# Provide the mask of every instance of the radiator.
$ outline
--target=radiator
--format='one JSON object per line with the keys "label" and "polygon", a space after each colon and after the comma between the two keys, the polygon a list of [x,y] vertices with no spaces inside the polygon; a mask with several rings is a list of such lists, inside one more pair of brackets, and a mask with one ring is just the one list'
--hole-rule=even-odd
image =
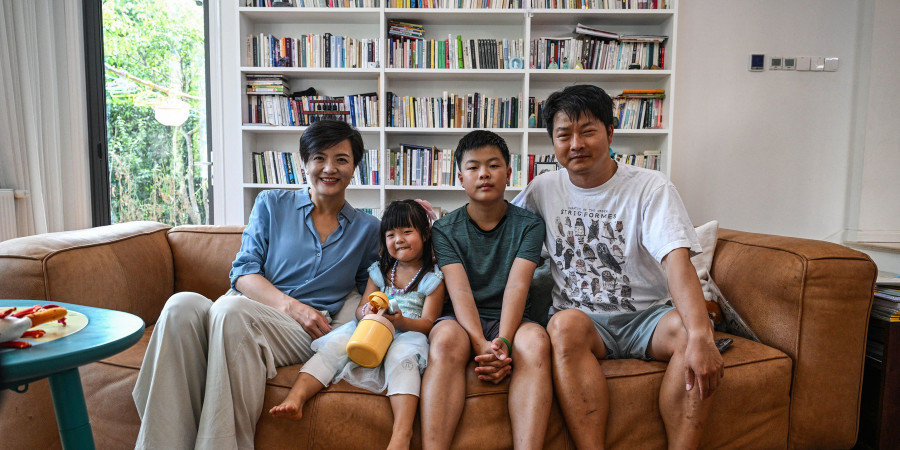
{"label": "radiator", "polygon": [[0,189],[0,241],[6,240],[18,237],[14,189]]}

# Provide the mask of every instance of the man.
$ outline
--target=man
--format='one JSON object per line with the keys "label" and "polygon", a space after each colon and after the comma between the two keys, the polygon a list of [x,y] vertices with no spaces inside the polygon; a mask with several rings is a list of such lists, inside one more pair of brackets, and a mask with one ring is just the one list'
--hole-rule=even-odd
{"label": "man", "polygon": [[537,176],[513,202],[541,216],[547,224],[545,243],[554,261],[551,270],[555,283],[548,332],[551,341],[554,388],[570,432],[578,448],[604,448],[609,404],[608,386],[599,359],[627,358],[669,361],[660,392],[660,409],[671,448],[697,448],[712,404],[711,398],[724,373],[723,359],[715,347],[712,330],[698,278],[690,260],[691,253],[701,252],[699,242],[675,187],[659,172],[616,163],[608,154],[613,132],[612,101],[605,91],[595,86],[573,85],[550,95],[544,105],[544,118],[558,162],[566,169]]}

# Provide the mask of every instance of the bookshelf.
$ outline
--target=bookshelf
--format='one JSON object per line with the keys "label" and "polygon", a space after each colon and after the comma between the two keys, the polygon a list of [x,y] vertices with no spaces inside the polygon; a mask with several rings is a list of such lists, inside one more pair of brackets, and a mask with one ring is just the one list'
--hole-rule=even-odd
{"label": "bookshelf", "polygon": [[[433,146],[438,149],[454,149],[459,138],[474,128],[441,128],[417,126],[389,126],[392,106],[387,104],[388,93],[440,105],[445,93],[463,98],[474,94],[511,101],[513,111],[506,127],[479,126],[496,132],[505,138],[515,159],[513,170],[520,172],[521,185],[506,188],[510,200],[523,189],[528,177],[528,156],[546,157],[554,153],[545,128],[529,127],[529,96],[541,102],[552,92],[570,84],[587,83],[601,86],[613,97],[628,89],[663,89],[666,95],[661,108],[661,127],[615,130],[612,149],[623,156],[658,152],[659,169],[668,175],[672,152],[672,124],[677,14],[677,2],[672,0],[666,9],[614,9],[544,8],[553,3],[546,0],[506,1],[504,7],[482,8],[396,8],[397,0],[369,0],[366,7],[244,7],[245,0],[232,0],[233,7],[223,9],[224,48],[235,48],[235,55],[223,58],[223,106],[225,111],[224,171],[241,178],[240,187],[228,185],[223,189],[230,207],[225,219],[230,223],[245,223],[257,194],[266,188],[297,189],[304,185],[260,182],[254,177],[254,152],[295,152],[303,126],[247,124],[250,106],[245,86],[249,75],[283,76],[294,94],[313,87],[318,94],[335,97],[377,92],[377,123],[372,126],[358,126],[367,149],[377,149],[380,172],[378,185],[350,185],[347,198],[355,207],[379,210],[393,200],[412,197],[424,198],[448,212],[466,203],[465,193],[459,186],[406,186],[387,183],[391,154],[404,145]],[[666,35],[663,69],[589,70],[570,68],[543,68],[532,57],[532,42],[545,38],[576,38],[575,28],[577,23],[623,35]],[[481,39],[513,43],[523,50],[522,67],[484,69],[458,68],[450,60],[456,54],[447,47],[435,55],[445,55],[450,68],[391,68],[388,30],[392,20],[423,25],[425,41],[453,41],[458,34],[464,42]],[[253,35],[261,42],[268,36],[297,38],[309,35],[319,39],[326,34],[377,43],[377,64],[352,67],[324,67],[314,62],[301,67],[255,67],[258,58],[248,60],[248,51],[252,56]],[[636,6],[655,4],[654,0],[626,0]],[[310,56],[321,50],[309,43]],[[561,2],[568,6],[582,6],[582,2]],[[442,5],[438,1],[425,0],[428,5]]]}

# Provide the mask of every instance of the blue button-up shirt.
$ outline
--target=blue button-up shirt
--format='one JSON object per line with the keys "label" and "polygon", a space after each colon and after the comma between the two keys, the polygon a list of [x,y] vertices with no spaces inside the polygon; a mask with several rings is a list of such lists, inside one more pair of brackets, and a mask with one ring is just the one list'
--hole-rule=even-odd
{"label": "blue button-up shirt", "polygon": [[298,191],[286,190],[265,190],[258,195],[242,237],[242,244],[230,273],[231,287],[241,275],[260,273],[282,292],[314,308],[328,310],[333,317],[342,306],[341,301],[354,286],[362,293],[368,280],[367,269],[378,257],[380,221],[373,216],[355,209],[346,202],[338,215],[338,226],[323,245],[310,213],[314,207],[307,189]]}

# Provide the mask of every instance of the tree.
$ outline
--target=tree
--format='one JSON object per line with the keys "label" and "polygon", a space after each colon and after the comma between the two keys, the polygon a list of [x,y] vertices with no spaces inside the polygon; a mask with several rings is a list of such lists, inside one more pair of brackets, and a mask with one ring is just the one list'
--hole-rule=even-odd
{"label": "tree", "polygon": [[[206,151],[204,82],[205,78],[203,8],[194,1],[180,0],[104,0],[103,5],[104,47],[107,70],[108,147],[110,166],[110,192],[113,223],[134,220],[154,220],[171,224],[208,223],[206,167],[195,165]],[[177,95],[190,106],[191,113],[186,122],[179,126],[164,126],[155,119],[153,107],[148,106],[170,94]]]}

